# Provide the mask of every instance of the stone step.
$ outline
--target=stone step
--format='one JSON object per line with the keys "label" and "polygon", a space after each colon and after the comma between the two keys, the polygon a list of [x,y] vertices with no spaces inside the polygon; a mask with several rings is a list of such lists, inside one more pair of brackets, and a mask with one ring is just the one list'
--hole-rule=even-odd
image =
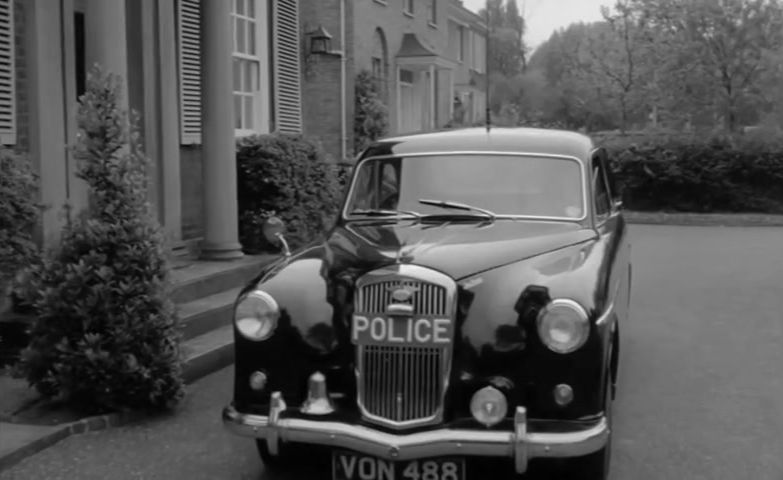
{"label": "stone step", "polygon": [[183,378],[186,383],[191,383],[207,375],[232,364],[234,360],[234,350],[233,325],[227,325],[190,339],[184,342],[182,346],[185,356],[183,372]]}
{"label": "stone step", "polygon": [[237,287],[222,292],[181,304],[177,305],[184,340],[187,340],[225,326],[232,324],[232,315],[233,305],[242,287]]}
{"label": "stone step", "polygon": [[240,259],[231,261],[196,261],[172,270],[172,278],[174,286],[173,300],[178,304],[184,304],[231,289],[243,286],[260,272],[263,266],[278,257],[274,255],[249,255]]}

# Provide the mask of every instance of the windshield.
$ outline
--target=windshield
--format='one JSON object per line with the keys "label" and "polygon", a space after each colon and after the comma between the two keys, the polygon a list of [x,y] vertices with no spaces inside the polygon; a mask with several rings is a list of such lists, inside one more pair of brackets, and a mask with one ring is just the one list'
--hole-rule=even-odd
{"label": "windshield", "polygon": [[346,218],[359,218],[374,210],[392,212],[417,212],[423,215],[466,214],[448,210],[433,204],[422,204],[420,200],[434,200],[463,204],[493,212],[499,216],[519,216],[582,219],[585,213],[581,165],[576,160],[568,159],[505,155],[455,155],[370,159],[360,164],[345,208]]}

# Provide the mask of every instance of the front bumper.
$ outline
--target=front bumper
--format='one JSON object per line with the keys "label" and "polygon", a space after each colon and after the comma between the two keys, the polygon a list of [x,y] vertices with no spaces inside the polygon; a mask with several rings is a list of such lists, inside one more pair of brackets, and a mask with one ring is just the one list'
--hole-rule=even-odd
{"label": "front bumper", "polygon": [[224,425],[234,434],[266,440],[270,453],[277,454],[280,441],[322,445],[347,449],[390,460],[407,460],[443,456],[469,456],[504,457],[514,459],[516,473],[525,473],[529,460],[535,458],[564,458],[582,456],[598,451],[607,445],[610,431],[605,417],[575,426],[564,422],[548,422],[544,428],[536,422],[537,429],[532,429],[524,407],[517,407],[514,418],[514,431],[457,430],[444,428],[409,434],[399,434],[387,433],[363,426],[331,421],[322,421],[297,418],[285,418],[286,404],[277,391],[272,396],[270,411],[268,416],[241,413],[232,406],[225,407],[222,414]]}

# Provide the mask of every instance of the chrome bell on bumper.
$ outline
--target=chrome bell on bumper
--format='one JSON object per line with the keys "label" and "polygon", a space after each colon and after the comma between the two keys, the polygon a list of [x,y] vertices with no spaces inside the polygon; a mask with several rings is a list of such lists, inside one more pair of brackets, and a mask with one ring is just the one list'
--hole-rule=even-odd
{"label": "chrome bell on bumper", "polygon": [[[529,460],[535,458],[563,458],[583,456],[597,451],[606,446],[610,433],[606,419],[601,417],[587,424],[579,424],[576,430],[564,431],[563,425],[556,422],[547,423],[546,431],[531,430],[525,407],[517,407],[514,417],[514,431],[508,431],[437,429],[409,434],[396,434],[379,431],[368,427],[337,422],[284,417],[288,408],[279,391],[271,394],[270,415],[243,414],[230,405],[223,410],[222,419],[227,429],[236,435],[266,439],[270,454],[278,454],[280,441],[322,445],[346,449],[389,460],[409,460],[445,456],[476,456],[513,458],[517,474],[526,472]],[[304,414],[314,405],[320,406],[315,410],[327,411],[328,398],[319,398],[326,393],[322,375],[314,380],[315,374],[310,380],[310,396],[301,409]],[[313,411],[313,416],[320,415]]]}

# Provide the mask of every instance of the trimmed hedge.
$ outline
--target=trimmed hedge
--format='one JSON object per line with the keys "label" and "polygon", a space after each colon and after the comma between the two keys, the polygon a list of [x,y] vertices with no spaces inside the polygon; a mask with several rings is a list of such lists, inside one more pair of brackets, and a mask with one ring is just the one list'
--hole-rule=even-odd
{"label": "trimmed hedge", "polygon": [[237,142],[239,219],[240,240],[247,253],[276,252],[279,247],[268,244],[262,233],[263,223],[271,216],[276,215],[286,223],[285,237],[292,249],[300,247],[316,239],[331,227],[332,221],[343,198],[343,192],[350,167],[344,164],[331,164],[324,161],[324,152],[314,143],[300,135],[275,134],[245,137]]}
{"label": "trimmed hedge", "polygon": [[665,139],[641,144],[608,146],[613,170],[621,187],[625,206],[628,210],[647,211],[673,211],[707,213],[753,212],[775,214],[783,213],[783,149],[772,142],[752,142],[723,139],[705,142]]}

